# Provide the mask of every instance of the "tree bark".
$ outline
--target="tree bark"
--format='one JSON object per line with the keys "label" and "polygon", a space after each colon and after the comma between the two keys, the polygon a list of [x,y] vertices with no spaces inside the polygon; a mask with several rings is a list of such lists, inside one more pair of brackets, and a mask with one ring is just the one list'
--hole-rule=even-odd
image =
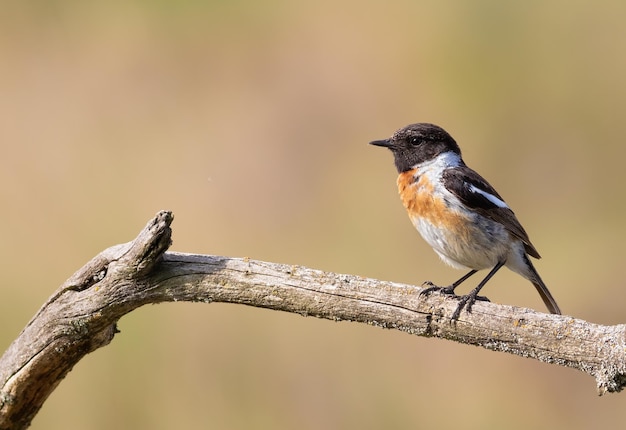
{"label": "tree bark", "polygon": [[599,394],[621,391],[626,384],[626,325],[603,326],[566,316],[544,314],[527,309],[477,301],[470,312],[463,312],[457,322],[450,319],[458,303],[457,298],[435,294],[420,297],[418,287],[356,276],[332,273],[302,267],[236,258],[166,252],[171,242],[172,212],[162,211],[151,220],[134,241],[109,248],[95,257],[65,282],[39,310],[0,359],[0,429],[22,429],[27,427],[52,391],[83,356],[109,343],[117,332],[116,323],[124,315],[145,304],[176,301],[236,303],[340,321],[354,321],[428,337],[437,337],[531,358],[544,362],[578,369],[595,377]]}

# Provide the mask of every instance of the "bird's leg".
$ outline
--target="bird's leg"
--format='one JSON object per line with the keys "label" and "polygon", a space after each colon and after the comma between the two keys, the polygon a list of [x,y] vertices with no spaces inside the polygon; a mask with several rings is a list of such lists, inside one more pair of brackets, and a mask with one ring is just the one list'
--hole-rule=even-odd
{"label": "bird's leg", "polygon": [[[467,312],[471,312],[471,309],[476,300],[488,299],[478,296],[478,294],[480,291],[489,280],[505,263],[505,261],[499,261],[496,265],[478,285],[466,295],[462,296],[456,309],[451,318],[453,320],[458,320],[458,319],[463,308],[466,308]],[[462,277],[460,281],[464,280]],[[463,278],[467,278],[467,275]]]}
{"label": "bird's leg", "polygon": [[472,270],[466,274],[462,277],[449,286],[447,287],[441,287],[437,286],[428,280],[423,284],[428,285],[428,288],[423,289],[420,293],[420,295],[428,295],[433,292],[436,291],[443,293],[443,294],[454,295],[454,290],[463,282],[471,276],[477,272],[477,270]]}
{"label": "bird's leg", "polygon": [[444,288],[443,291],[445,293],[454,295],[454,290],[462,283],[478,271],[476,270],[472,270],[469,272],[449,286]]}

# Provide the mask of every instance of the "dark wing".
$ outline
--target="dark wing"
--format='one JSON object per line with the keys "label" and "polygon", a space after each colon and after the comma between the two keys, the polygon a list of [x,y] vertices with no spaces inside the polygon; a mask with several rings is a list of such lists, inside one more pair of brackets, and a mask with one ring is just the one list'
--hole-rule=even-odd
{"label": "dark wing", "polygon": [[513,212],[496,191],[486,180],[473,170],[466,166],[460,166],[452,168],[446,169],[442,175],[443,184],[449,191],[459,198],[461,202],[481,215],[505,226],[508,231],[523,242],[527,253],[536,258],[540,258],[540,255],[530,241],[527,234]]}

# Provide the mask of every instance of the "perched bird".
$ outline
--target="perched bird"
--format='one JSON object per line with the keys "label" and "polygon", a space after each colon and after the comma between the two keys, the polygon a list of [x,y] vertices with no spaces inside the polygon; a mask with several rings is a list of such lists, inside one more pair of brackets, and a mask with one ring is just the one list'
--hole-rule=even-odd
{"label": "perched bird", "polygon": [[501,267],[505,266],[529,280],[535,287],[551,313],[561,314],[559,307],[529,259],[529,255],[535,258],[541,258],[514,213],[491,185],[477,173],[464,163],[459,146],[449,134],[439,126],[426,123],[419,123],[409,125],[395,132],[390,139],[372,141],[370,144],[388,148],[393,154],[396,167],[399,173],[397,184],[401,199],[415,228],[445,263],[459,269],[471,269],[468,273],[448,287],[432,286],[423,290],[422,295],[437,291],[453,295],[455,288],[479,270],[491,269],[485,278],[470,292],[462,298],[451,319],[456,320],[464,307],[469,311],[476,300],[481,289]]}

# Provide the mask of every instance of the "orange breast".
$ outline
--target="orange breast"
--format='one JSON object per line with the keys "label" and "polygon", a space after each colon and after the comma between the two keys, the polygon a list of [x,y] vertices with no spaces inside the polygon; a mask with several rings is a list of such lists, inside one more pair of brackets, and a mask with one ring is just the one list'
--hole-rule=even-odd
{"label": "orange breast", "polygon": [[420,175],[416,181],[415,177],[417,170],[414,169],[400,174],[397,180],[398,190],[402,201],[410,217],[414,223],[420,219],[428,222],[433,225],[448,231],[459,239],[463,238],[470,239],[472,223],[467,217],[455,210],[450,209],[443,199],[435,193],[435,187],[425,175]]}

